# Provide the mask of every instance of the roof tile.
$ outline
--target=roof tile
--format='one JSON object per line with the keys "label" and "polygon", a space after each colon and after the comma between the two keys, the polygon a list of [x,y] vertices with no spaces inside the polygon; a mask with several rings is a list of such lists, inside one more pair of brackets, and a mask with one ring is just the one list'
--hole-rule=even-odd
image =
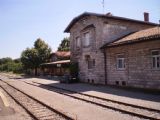
{"label": "roof tile", "polygon": [[160,38],[160,27],[153,27],[155,28],[151,28],[139,31],[124,37],[114,42],[107,45],[108,46],[110,46],[122,44],[132,42],[144,40],[146,40],[150,38],[153,38],[159,36]]}

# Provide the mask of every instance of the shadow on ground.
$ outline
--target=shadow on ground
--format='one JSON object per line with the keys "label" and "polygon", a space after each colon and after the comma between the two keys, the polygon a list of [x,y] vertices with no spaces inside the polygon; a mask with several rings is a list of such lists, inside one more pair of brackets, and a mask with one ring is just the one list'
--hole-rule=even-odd
{"label": "shadow on ground", "polygon": [[[151,101],[156,102],[160,102],[160,92],[158,91],[150,91],[141,89],[131,88],[127,88],[115,86],[101,85],[90,84],[82,83],[67,84],[56,82],[57,83],[46,84],[50,87],[48,87],[45,85],[41,83],[41,81],[42,80],[49,80],[54,81],[51,79],[44,79],[44,78],[42,79],[41,78],[40,81],[35,81],[35,83],[39,85],[37,86],[51,91],[55,91],[55,89],[52,89],[50,86],[58,87],[66,89],[73,91],[82,92],[82,93],[84,92],[91,91],[95,91],[103,93],[110,94],[114,95],[127,97],[132,98],[138,99]],[[34,85],[34,81],[33,84],[31,83],[29,84],[33,85]],[[29,78],[28,79],[29,81]]]}

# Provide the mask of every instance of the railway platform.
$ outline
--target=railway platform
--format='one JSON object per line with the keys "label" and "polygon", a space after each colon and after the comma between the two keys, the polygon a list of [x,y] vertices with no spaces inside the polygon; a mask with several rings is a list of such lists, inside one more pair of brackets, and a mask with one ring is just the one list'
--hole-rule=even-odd
{"label": "railway platform", "polygon": [[108,98],[117,101],[124,102],[136,105],[138,105],[142,106],[156,109],[160,110],[160,94],[154,94],[150,93],[138,92],[133,90],[129,91],[126,89],[116,88],[108,86],[100,85],[86,84],[82,83],[70,84],[63,84],[58,82],[60,81],[51,80],[36,78],[33,78],[29,79],[25,79],[23,80],[31,83],[35,83],[39,84],[39,86],[43,88],[43,85],[46,85],[58,87],[62,88],[79,92],[91,95],[97,96],[103,98]]}
{"label": "railway platform", "polygon": [[118,101],[132,104],[139,105],[149,108],[159,109],[160,107],[160,102],[159,104],[160,99],[160,95],[150,94],[138,92],[124,90],[122,89],[113,88],[108,86],[94,85],[80,83],[72,84],[62,84],[55,80],[50,80],[39,78],[24,78],[20,79],[8,78],[6,81],[16,87],[31,95],[45,103],[63,112],[68,115],[68,114],[79,120],[81,119],[86,120],[92,119],[95,120],[104,120],[108,119],[121,120],[121,119],[128,120],[130,119],[135,120],[139,120],[140,118],[133,116],[128,115],[130,114],[123,114],[117,111],[100,107],[98,106],[86,103],[79,100],[73,99],[70,97],[65,96],[58,93],[51,89],[47,89],[44,85],[53,86],[75,91],[86,94],[97,96],[102,98],[106,98]]}
{"label": "railway platform", "polygon": [[9,107],[9,105],[7,101],[7,100],[4,95],[0,92],[0,116],[2,119],[2,116],[6,116],[9,115],[14,114],[14,109]]}

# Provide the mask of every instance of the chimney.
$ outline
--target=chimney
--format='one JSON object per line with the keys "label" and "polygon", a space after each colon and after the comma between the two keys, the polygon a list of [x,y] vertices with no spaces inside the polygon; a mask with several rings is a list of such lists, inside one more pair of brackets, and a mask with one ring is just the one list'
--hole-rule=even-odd
{"label": "chimney", "polygon": [[105,14],[108,16],[113,16],[111,12],[109,12]]}
{"label": "chimney", "polygon": [[145,22],[149,22],[149,13],[145,12],[144,13],[144,20]]}

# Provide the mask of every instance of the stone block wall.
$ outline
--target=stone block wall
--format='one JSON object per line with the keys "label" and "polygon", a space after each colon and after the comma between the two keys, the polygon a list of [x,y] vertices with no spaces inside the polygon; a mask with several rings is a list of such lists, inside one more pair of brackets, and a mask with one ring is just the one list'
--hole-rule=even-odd
{"label": "stone block wall", "polygon": [[[94,83],[103,84],[105,84],[104,59],[104,55],[102,51],[100,49],[104,44],[112,41],[131,32],[132,32],[144,29],[151,27],[153,27],[152,25],[142,24],[134,22],[132,22],[124,20],[120,20],[105,18],[100,17],[92,15],[90,16],[86,16],[81,18],[74,24],[70,30],[71,59],[71,61],[78,62],[79,64],[80,71],[79,74],[80,80],[83,82],[89,82],[94,81]],[[86,29],[91,30],[92,35],[91,44],[91,45],[87,47],[83,47],[83,33]],[[95,67],[91,69],[88,69],[87,63],[85,59],[85,56],[88,55],[92,58],[90,59],[95,59]],[[76,46],[76,42],[75,44],[76,37],[80,37],[81,43],[81,47],[77,49]],[[121,73],[121,77],[123,77],[119,79],[123,79],[125,78],[125,74],[123,73]]]}
{"label": "stone block wall", "polygon": [[[122,81],[125,81],[126,85],[129,86],[137,87],[146,88],[160,89],[160,69],[156,69],[156,70],[152,68],[152,60],[151,51],[154,50],[160,50],[160,40],[153,40],[151,41],[147,41],[139,43],[130,44],[126,45],[111,47],[106,49],[107,59],[107,78],[108,84],[112,84],[115,85],[117,80],[118,82],[119,80],[119,84],[122,85]],[[118,70],[116,66],[117,65],[116,56],[118,54],[124,54],[125,58],[125,69],[123,70]]]}

